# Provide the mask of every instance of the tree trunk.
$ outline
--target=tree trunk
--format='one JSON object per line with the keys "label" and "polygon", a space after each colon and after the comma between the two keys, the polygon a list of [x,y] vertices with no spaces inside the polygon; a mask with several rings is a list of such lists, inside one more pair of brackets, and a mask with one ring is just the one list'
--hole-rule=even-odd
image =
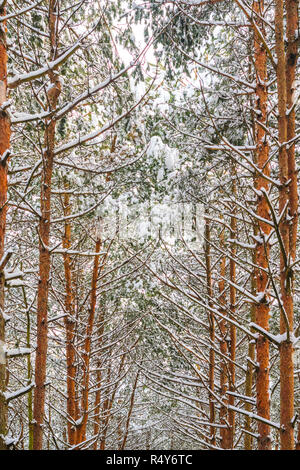
{"label": "tree trunk", "polygon": [[[71,258],[69,253],[64,253],[64,267],[66,288],[65,303],[65,307],[67,315],[65,318],[66,342],[67,383],[67,409],[68,421],[67,425],[68,431],[68,442],[72,447],[75,443],[75,437],[76,431],[74,422],[77,420],[78,416],[76,416],[76,386],[75,381],[76,369],[75,362],[76,354],[74,342],[75,338],[75,322],[74,299],[73,291]],[[65,189],[63,205],[64,203],[65,230],[63,240],[63,248],[68,251],[71,247],[71,224],[68,218],[71,212],[70,197],[68,192],[69,184],[65,181],[64,188]]]}
{"label": "tree trunk", "polygon": [[[27,397],[28,421],[29,425],[28,448],[28,450],[33,450],[33,422],[32,424],[33,418],[33,402],[32,397],[33,399],[32,389],[28,392]],[[22,285],[22,291],[25,309],[26,309],[26,318],[27,322],[26,327],[26,347],[31,349],[31,325],[30,312],[30,308],[28,308],[28,304],[25,287]],[[31,354],[27,354],[27,373],[28,385],[31,384],[32,380]],[[21,269],[22,271],[22,264]]]}
{"label": "tree trunk", "polygon": [[275,9],[275,33],[277,60],[278,120],[278,134],[280,146],[279,151],[279,172],[280,176],[279,203],[279,211],[281,215],[285,211],[280,224],[280,233],[282,241],[280,260],[280,279],[282,306],[281,310],[280,327],[280,333],[286,335],[286,339],[280,343],[280,396],[281,450],[294,450],[294,431],[292,423],[292,419],[294,415],[294,373],[293,354],[294,350],[292,337],[293,331],[293,310],[292,273],[290,269],[290,258],[291,252],[290,239],[294,239],[294,230],[290,228],[290,224],[287,215],[286,206],[289,202],[289,211],[290,209],[290,195],[294,196],[293,186],[292,182],[288,187],[289,171],[288,155],[286,146],[287,138],[287,95],[286,64],[284,37],[284,13],[283,0],[276,0]]}
{"label": "tree trunk", "polygon": [[[215,423],[215,400],[213,394],[214,390],[215,372],[215,353],[214,349],[215,337],[215,321],[214,316],[210,309],[208,313],[209,326],[209,330],[210,340],[211,346],[209,354],[209,401],[210,419],[210,423]],[[211,309],[213,308],[213,304],[212,300],[213,296],[212,284],[211,261],[210,233],[210,222],[208,217],[205,218],[205,251],[206,273],[206,285],[208,300],[208,304]],[[216,444],[216,430],[215,426],[211,426],[210,431],[211,444],[214,445]],[[206,216],[208,215],[208,211],[206,209]]]}
{"label": "tree trunk", "polygon": [[[286,0],[286,26],[287,32],[286,69],[286,81],[287,103],[287,109],[290,110],[287,116],[287,142],[292,141],[295,136],[295,109],[294,104],[296,89],[295,81],[298,56],[298,47],[299,39],[298,35],[299,21],[299,0]],[[295,157],[295,145],[292,144],[287,147],[288,167],[289,189],[289,213],[290,223],[289,246],[292,263],[296,258],[297,239],[298,227],[298,211],[299,201],[297,183],[297,171]],[[291,284],[292,296],[294,293],[293,278],[291,278]],[[300,450],[299,441],[295,449]],[[298,442],[300,439],[300,423],[299,429]]]}
{"label": "tree trunk", "polygon": [[[287,34],[286,69],[286,83],[287,105],[287,109],[290,110],[286,117],[287,121],[287,141],[291,141],[295,136],[295,111],[294,102],[296,90],[296,86],[295,81],[298,56],[298,25],[299,21],[298,14],[299,0],[286,0],[286,24]],[[290,228],[290,233],[289,240],[291,257],[294,262],[296,256],[296,248],[298,224],[298,200],[297,177],[297,172],[295,158],[295,144],[292,144],[287,147],[288,167],[288,177],[290,181],[289,186],[289,206]]]}
{"label": "tree trunk", "polygon": [[[41,215],[39,225],[39,279],[37,301],[37,342],[35,368],[34,418],[34,450],[42,450],[43,441],[43,428],[45,401],[45,392],[46,370],[48,340],[47,336],[48,332],[48,296],[51,258],[49,249],[50,235],[51,209],[51,189],[53,166],[56,120],[51,119],[46,121],[45,140],[44,145],[46,150],[43,155],[43,164],[40,199],[41,209]],[[56,58],[58,46],[57,36],[58,14],[58,0],[50,0],[49,5],[49,21],[51,52],[51,61]],[[49,74],[52,87],[48,89],[48,94],[49,110],[55,110],[61,90],[61,84],[55,72],[51,71]]]}
{"label": "tree trunk", "polygon": [[[0,167],[0,260],[2,260],[4,255],[4,248],[6,223],[7,205],[7,166],[8,160],[7,158],[10,145],[10,137],[11,133],[9,116],[5,109],[0,109],[0,154],[1,158]],[[5,303],[5,297],[4,288],[5,284],[4,271],[4,264],[2,263],[0,274],[0,450],[6,450],[5,438],[7,431],[7,403],[4,394],[6,387],[6,378],[7,374],[6,359],[4,350],[5,340],[5,319],[4,315]],[[2,22],[0,32],[0,107],[7,101],[7,63],[6,22]],[[5,2],[1,2],[2,6],[0,9],[0,16],[6,16]]]}
{"label": "tree trunk", "polygon": [[[114,403],[116,393],[118,386],[118,380],[115,385],[112,393],[110,399],[108,396],[104,403],[103,410],[102,428],[103,432],[101,437],[100,446],[100,450],[105,450],[106,444],[106,438],[109,424],[111,416],[111,410]],[[119,367],[118,373],[118,377],[120,377],[122,371],[125,363],[126,353],[122,355]],[[109,384],[111,372],[111,363],[110,363],[108,372],[107,381],[107,385]]]}
{"label": "tree trunk", "polygon": [[[224,450],[230,448],[228,421],[228,400],[227,396],[228,384],[228,364],[225,357],[227,356],[228,352],[227,336],[228,332],[228,326],[226,320],[221,319],[219,324],[220,328],[220,350],[223,356],[221,360],[220,383],[220,388],[221,398],[223,403],[220,410],[220,422],[224,427],[220,429],[221,442],[221,446]],[[220,265],[219,295],[219,301],[221,305],[220,311],[223,315],[226,314],[225,307],[226,301],[225,288],[226,260],[225,255],[222,255]],[[220,247],[223,252],[224,249],[225,241],[224,234],[224,229],[222,226],[220,234]]]}
{"label": "tree trunk", "polygon": [[[267,58],[265,49],[256,30],[254,32],[254,57],[256,77],[256,108],[257,112],[255,129],[256,149],[256,159],[258,167],[264,175],[269,176],[270,172],[270,167],[268,162],[269,154],[269,148],[264,127],[267,120],[267,101],[268,97],[267,82]],[[265,237],[269,235],[271,228],[269,224],[258,219],[258,235],[256,249],[256,260],[258,268],[257,270],[256,281],[257,292],[260,296],[259,303],[256,309],[256,323],[267,331],[269,330],[269,315],[270,311],[269,300],[269,296],[267,291],[269,278],[267,273],[269,253],[270,248],[269,243],[265,241]],[[269,342],[264,336],[260,334],[257,340],[256,347],[256,354],[258,366],[257,372],[256,385],[257,411],[258,415],[268,420],[270,419],[269,374]],[[257,215],[266,220],[270,220],[269,207],[265,196],[261,190],[264,189],[267,193],[269,189],[269,184],[263,175],[258,175],[256,188],[258,192]],[[270,450],[271,446],[270,433],[270,429],[269,425],[258,421],[258,431],[259,435],[258,444],[258,450]],[[254,1],[253,8],[262,18],[264,14],[264,1]],[[256,21],[263,35],[264,33],[264,22],[257,17]]]}
{"label": "tree trunk", "polygon": [[[231,360],[229,364],[229,391],[235,392],[235,363],[234,363],[236,356],[236,327],[232,324],[230,324],[230,358]],[[236,253],[236,248],[235,244],[232,244],[230,252],[230,281],[235,284],[236,280],[236,264],[234,260]],[[231,408],[228,413],[229,417],[229,423],[230,429],[229,431],[230,447],[232,450],[234,446],[235,422],[235,413]],[[236,309],[236,288],[232,285],[230,285],[230,314],[233,320]],[[237,227],[236,218],[236,207],[235,205],[232,211],[233,214],[230,220],[230,238],[235,239],[237,235],[236,232]],[[236,169],[233,163],[232,174],[232,193],[234,198],[236,198]],[[229,395],[229,405],[234,406],[235,400],[233,395]]]}
{"label": "tree trunk", "polygon": [[130,404],[127,417],[125,428],[124,436],[123,441],[121,445],[120,450],[125,450],[126,443],[128,438],[128,434],[130,421],[133,409],[134,403],[135,394],[137,386],[139,375],[139,371],[136,376],[132,391],[130,400]]}
{"label": "tree trunk", "polygon": [[[97,390],[95,396],[95,405],[94,428],[94,436],[99,435],[100,429],[100,421],[101,423],[100,417],[101,407],[100,403],[101,399],[102,374],[102,361],[101,356],[97,361],[96,380],[96,384]],[[97,334],[98,334],[98,346],[100,350],[103,340],[104,327],[105,311],[103,306],[101,306],[100,309],[99,326]],[[97,451],[98,445],[98,439],[94,442],[93,449]]]}
{"label": "tree trunk", "polygon": [[[88,411],[89,405],[88,401],[89,397],[89,388],[90,366],[90,360],[91,338],[93,330],[96,306],[97,292],[97,282],[99,271],[99,264],[100,254],[94,257],[94,262],[91,289],[91,300],[89,316],[87,325],[84,345],[83,358],[84,365],[82,383],[82,394],[81,407],[82,419],[80,424],[77,428],[77,432],[76,443],[79,444],[85,440],[86,436],[86,428],[89,410]],[[95,252],[100,253],[101,246],[102,242],[100,236],[96,241]]]}

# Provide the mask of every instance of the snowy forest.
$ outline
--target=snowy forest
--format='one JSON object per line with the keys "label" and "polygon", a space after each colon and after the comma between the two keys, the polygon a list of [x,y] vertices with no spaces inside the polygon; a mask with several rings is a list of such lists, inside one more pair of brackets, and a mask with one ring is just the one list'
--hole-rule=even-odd
{"label": "snowy forest", "polygon": [[300,141],[298,48],[300,43],[297,0],[0,0],[0,450],[266,450],[300,450],[300,265],[298,175]]}

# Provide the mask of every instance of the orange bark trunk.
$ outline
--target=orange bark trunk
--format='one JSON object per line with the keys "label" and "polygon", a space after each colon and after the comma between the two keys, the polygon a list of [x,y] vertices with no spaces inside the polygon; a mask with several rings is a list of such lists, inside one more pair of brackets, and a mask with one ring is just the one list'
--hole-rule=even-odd
{"label": "orange bark trunk", "polygon": [[[46,149],[43,156],[43,166],[40,198],[41,210],[41,215],[39,225],[39,279],[37,299],[37,342],[35,366],[34,420],[33,439],[33,446],[34,450],[41,450],[43,445],[43,428],[45,401],[46,364],[47,360],[48,337],[48,296],[51,258],[49,249],[50,235],[51,209],[51,191],[54,151],[56,122],[53,118],[46,121],[45,140],[44,144]],[[57,38],[58,6],[56,0],[50,0],[49,5],[49,20],[51,51],[52,55],[51,59],[55,59],[57,52]],[[53,72],[49,72],[49,74],[52,85],[48,92],[49,109],[52,110],[56,108],[61,89],[61,84]]]}
{"label": "orange bark trunk", "polygon": [[[72,278],[72,270],[70,254],[66,253],[64,255],[64,265],[66,289],[65,303],[65,307],[67,315],[65,318],[66,342],[67,381],[67,412],[69,420],[67,424],[68,432],[68,441],[71,446],[75,444],[75,426],[71,421],[75,422],[78,418],[76,414],[76,388],[75,379],[76,371],[75,362],[76,354],[74,345],[75,333],[75,323],[74,300]],[[63,248],[68,251],[71,247],[71,226],[70,221],[66,219],[65,224],[65,230],[63,238]],[[71,214],[70,198],[69,193],[67,192],[64,195],[64,215],[66,218]],[[69,185],[65,182],[65,188],[68,192]]]}
{"label": "orange bark trunk", "polygon": [[[221,361],[220,382],[220,391],[223,404],[221,405],[220,414],[220,422],[224,427],[220,429],[221,442],[221,446],[224,450],[230,448],[230,442],[228,422],[228,400],[227,396],[228,384],[228,365],[225,357],[222,357]],[[226,299],[225,288],[226,260],[225,255],[222,255],[220,266],[219,295],[219,301],[221,305],[220,311],[223,315],[227,313],[223,309],[223,305],[225,309]],[[220,343],[220,350],[223,356],[228,355],[227,332],[228,326],[226,321],[221,318],[220,325],[220,334],[221,338]],[[220,247],[222,251],[224,248],[224,228],[222,227],[220,235]]]}
{"label": "orange bark trunk", "polygon": [[[289,142],[293,140],[295,136],[295,111],[294,102],[296,90],[295,80],[298,57],[298,44],[299,40],[298,36],[299,20],[299,0],[286,0],[286,18],[287,40],[286,63],[286,79],[287,101],[287,107],[289,111],[287,115],[287,141]],[[299,202],[297,182],[297,171],[295,157],[295,146],[293,142],[287,148],[289,188],[289,210],[290,224],[289,245],[291,260],[295,262],[296,256],[297,239],[298,227],[298,210]],[[300,423],[299,428],[296,450],[300,450]],[[292,294],[294,293],[293,284],[293,277],[291,283]]]}
{"label": "orange bark trunk", "polygon": [[[90,358],[91,340],[93,329],[96,309],[97,289],[97,280],[99,272],[99,263],[100,255],[96,255],[94,258],[94,262],[91,289],[91,301],[89,314],[86,331],[86,335],[84,344],[83,359],[84,365],[82,383],[82,394],[81,407],[82,419],[80,424],[77,428],[77,432],[76,443],[78,444],[84,441],[86,437],[86,429],[89,411],[89,389],[90,367]],[[102,243],[100,237],[96,241],[95,252],[100,254],[101,245]]]}
{"label": "orange bark trunk", "polygon": [[[229,364],[229,391],[235,392],[235,366],[234,362],[236,357],[236,327],[232,324],[230,324],[230,349],[229,351],[231,360]],[[236,253],[236,248],[233,243],[230,252],[231,256],[230,261],[230,281],[234,284],[236,281],[236,264],[234,260]],[[229,432],[230,448],[233,449],[234,445],[235,423],[235,413],[233,410],[229,410],[229,424],[230,428]],[[232,285],[230,285],[230,314],[233,320],[236,309],[236,288]],[[235,214],[236,214],[236,207],[234,207],[232,212],[233,212],[230,222],[230,239],[236,239],[236,230],[237,226]],[[232,193],[235,198],[236,196],[236,170],[233,166],[232,175],[233,180],[232,185]],[[229,405],[234,406],[235,400],[233,395],[229,395]]]}
{"label": "orange bark trunk", "polygon": [[[100,429],[100,416],[101,408],[100,404],[101,398],[102,374],[102,362],[101,358],[97,361],[96,382],[97,390],[95,396],[95,406],[94,429],[94,436],[99,435]],[[98,347],[101,348],[103,342],[105,311],[103,304],[100,309],[99,325],[98,332]],[[94,442],[93,449],[97,451],[98,443],[98,439]]]}
{"label": "orange bark trunk", "polygon": [[[0,155],[1,159],[0,166],[0,259],[2,259],[4,252],[5,233],[6,225],[7,203],[7,152],[10,146],[10,138],[11,132],[9,115],[5,110],[1,109],[0,114]],[[3,394],[6,388],[6,380],[7,372],[5,354],[3,348],[5,341],[5,320],[3,315],[5,306],[4,289],[5,280],[4,275],[4,265],[0,273],[0,450],[6,450],[6,446],[4,437],[7,432],[7,403]],[[6,23],[2,22],[0,32],[0,107],[7,99],[7,57],[6,34]],[[0,9],[0,16],[5,16],[6,12],[5,6]]]}
{"label": "orange bark trunk", "polygon": [[[256,30],[254,32],[254,57],[256,77],[256,100],[257,120],[255,127],[256,153],[256,159],[258,167],[264,175],[269,176],[270,170],[268,161],[269,155],[269,148],[264,127],[267,120],[267,101],[268,95],[267,84],[267,58],[265,49]],[[256,261],[258,267],[256,277],[256,283],[257,291],[260,295],[260,301],[256,309],[256,323],[267,331],[269,330],[269,296],[267,291],[268,281],[268,274],[266,271],[268,267],[269,245],[265,240],[265,236],[269,235],[271,228],[269,224],[259,220],[258,223],[258,234],[261,240],[257,240],[256,253]],[[268,420],[270,419],[269,373],[269,342],[263,335],[259,335],[256,345],[256,353],[258,366],[256,384],[256,389],[257,411],[258,415]],[[271,449],[270,430],[269,425],[258,421],[258,430],[259,434],[258,445],[258,450],[267,450]],[[258,216],[266,220],[270,220],[269,207],[264,193],[258,193],[257,212]],[[266,179],[262,175],[258,175],[256,187],[258,191],[264,190],[268,191],[269,185]],[[253,8],[262,18],[264,14],[264,1],[254,1]],[[257,16],[256,20],[261,31],[264,35],[264,24]]]}
{"label": "orange bark trunk", "polygon": [[[287,115],[287,141],[291,141],[295,136],[295,111],[294,102],[296,90],[295,80],[296,76],[296,71],[298,56],[298,44],[299,40],[297,36],[298,34],[299,19],[298,14],[299,0],[286,0],[286,26],[287,34],[286,69],[286,80],[287,108],[289,112]],[[296,256],[296,249],[298,222],[298,201],[297,178],[297,171],[295,159],[295,145],[292,144],[287,147],[288,165],[288,176],[290,181],[289,186],[289,207],[290,227],[290,233],[289,240],[291,256],[294,262]]]}
{"label": "orange bark trunk", "polygon": [[278,134],[280,146],[279,151],[279,172],[281,185],[279,191],[279,211],[281,215],[285,209],[280,225],[280,232],[283,246],[281,247],[280,264],[280,277],[281,295],[283,307],[281,310],[280,329],[281,334],[286,334],[286,338],[280,345],[280,415],[281,430],[280,434],[281,450],[294,450],[294,432],[292,421],[294,414],[294,372],[293,355],[294,349],[291,335],[293,334],[293,302],[292,273],[289,266],[290,262],[290,257],[292,253],[290,241],[294,236],[294,231],[291,227],[287,215],[286,206],[288,203],[290,208],[290,196],[294,194],[292,182],[288,185],[289,171],[288,155],[286,146],[287,138],[287,97],[286,62],[284,38],[284,11],[283,0],[276,0],[275,9],[275,35],[277,59],[278,122]]}
{"label": "orange bark trunk", "polygon": [[[215,372],[215,352],[213,348],[215,341],[215,321],[214,316],[209,310],[208,314],[209,326],[209,330],[211,346],[209,354],[209,399],[210,419],[210,423],[215,423],[215,400],[213,394],[214,390]],[[208,299],[208,303],[209,307],[213,308],[213,304],[212,300],[213,296],[212,284],[211,261],[210,233],[210,222],[207,217],[205,220],[205,251],[206,273],[206,287]],[[215,426],[211,426],[210,431],[211,444],[214,445],[216,444],[216,430]],[[206,216],[208,213],[206,210]]]}

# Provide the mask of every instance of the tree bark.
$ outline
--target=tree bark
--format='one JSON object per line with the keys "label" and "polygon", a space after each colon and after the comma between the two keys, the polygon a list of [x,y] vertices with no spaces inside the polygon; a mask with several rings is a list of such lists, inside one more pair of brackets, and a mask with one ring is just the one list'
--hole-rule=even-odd
{"label": "tree bark", "polygon": [[[227,342],[228,326],[225,319],[221,319],[219,324],[220,330],[220,350],[223,356],[221,360],[220,381],[220,390],[222,403],[220,410],[220,422],[224,427],[220,429],[221,446],[224,450],[230,448],[229,428],[228,417],[228,400],[227,396],[228,384],[228,364],[225,358],[228,354],[228,346]],[[221,305],[220,310],[223,315],[226,315],[225,306],[226,302],[225,287],[226,263],[226,259],[225,255],[222,255],[220,265],[220,277],[218,285],[219,289],[219,301]],[[220,247],[223,252],[225,243],[225,231],[222,226],[220,234]]]}
{"label": "tree bark", "polygon": [[[83,356],[84,367],[82,381],[82,392],[81,407],[82,419],[80,424],[77,428],[77,432],[76,443],[79,444],[85,440],[86,436],[86,429],[89,411],[89,387],[90,365],[91,340],[93,329],[95,316],[97,295],[97,282],[99,271],[99,264],[100,254],[94,257],[94,262],[91,289],[91,301],[89,314],[85,338]],[[95,252],[100,253],[102,242],[100,236],[96,241]]]}
{"label": "tree bark", "polygon": [[[74,422],[79,418],[76,414],[76,382],[75,384],[76,369],[75,362],[76,354],[74,340],[75,342],[75,323],[74,298],[72,278],[72,264],[70,254],[66,252],[64,255],[64,266],[66,290],[65,301],[65,307],[67,315],[65,318],[66,344],[67,381],[67,409],[68,421],[67,425],[68,433],[68,442],[72,447],[75,443],[76,430]],[[65,180],[64,187],[65,190],[63,203],[64,207],[65,229],[63,239],[63,249],[68,250],[72,247],[71,236],[71,224],[68,218],[71,212],[70,196],[68,192],[69,185]]]}
{"label": "tree bark", "polygon": [[[286,0],[286,28],[287,32],[286,69],[286,80],[287,108],[289,111],[287,114],[287,141],[289,142],[293,140],[296,134],[295,129],[295,110],[294,103],[296,88],[295,82],[298,56],[299,38],[298,34],[299,26],[299,0]],[[289,212],[290,223],[289,244],[291,259],[294,262],[296,258],[297,238],[298,230],[298,215],[299,199],[298,194],[297,171],[295,157],[295,144],[293,143],[287,147],[289,190]],[[296,449],[300,451],[300,423]],[[293,278],[291,278],[291,286],[292,294],[294,294]]]}
{"label": "tree bark", "polygon": [[[41,450],[43,445],[43,427],[45,403],[45,392],[46,370],[48,339],[48,297],[51,260],[49,247],[50,237],[51,207],[51,192],[54,152],[56,121],[51,118],[46,121],[45,140],[44,144],[46,149],[43,155],[43,165],[40,197],[41,211],[41,215],[39,225],[39,279],[37,301],[37,342],[35,368],[34,418],[34,440],[33,444],[34,450]],[[55,60],[57,56],[58,42],[57,34],[58,24],[58,0],[50,0],[49,5],[49,21],[51,52],[51,60]],[[52,71],[49,74],[52,87],[48,88],[48,94],[49,110],[55,110],[61,90],[61,84],[56,73]]]}
{"label": "tree bark", "polygon": [[130,421],[134,405],[134,401],[135,395],[136,390],[139,376],[139,372],[138,372],[135,379],[133,387],[132,394],[131,392],[130,404],[129,408],[126,422],[125,427],[124,437],[122,443],[120,447],[120,450],[125,450],[126,443],[128,438],[128,434]]}
{"label": "tree bark", "polygon": [[[236,347],[236,327],[232,324],[230,324],[230,349],[229,351],[231,360],[229,364],[229,391],[234,392],[235,390],[235,369]],[[233,242],[230,252],[230,280],[234,285],[236,281],[236,263],[234,259],[236,255],[236,247]],[[228,414],[230,430],[229,431],[230,448],[233,449],[234,445],[235,423],[235,412],[230,408]],[[235,315],[236,307],[236,288],[231,283],[230,288],[230,314],[233,320]],[[232,214],[233,214],[230,220],[230,238],[235,239],[237,235],[236,232],[237,227],[236,214],[236,206],[233,207]],[[234,164],[232,164],[232,193],[235,199],[237,195],[236,180],[236,169]],[[229,405],[234,407],[235,400],[234,396],[230,394],[229,397]]]}
{"label": "tree bark", "polygon": [[[100,446],[100,450],[105,450],[106,444],[106,438],[109,424],[111,416],[111,412],[114,402],[116,393],[118,386],[118,381],[114,386],[113,391],[110,398],[109,395],[105,400],[102,412],[103,412],[102,427],[103,432],[101,437]],[[125,363],[126,354],[127,353],[123,354],[119,364],[118,377],[120,377],[122,371]],[[109,385],[110,378],[111,372],[111,363],[110,363],[108,372],[107,381],[107,385]]]}
{"label": "tree bark", "polygon": [[[95,396],[95,405],[94,428],[94,436],[99,435],[100,430],[101,416],[101,404],[100,406],[101,398],[102,374],[102,358],[100,357],[97,361],[96,379],[96,383],[97,389]],[[104,327],[105,313],[105,309],[103,305],[100,308],[99,325],[97,335],[98,333],[98,347],[101,348],[103,341]],[[98,445],[98,439],[94,442],[93,449],[97,451]]]}
{"label": "tree bark", "polygon": [[[256,149],[256,157],[257,165],[263,174],[257,176],[257,215],[266,220],[270,220],[269,207],[265,196],[261,190],[264,189],[267,193],[269,189],[269,184],[263,175],[269,176],[270,172],[270,167],[268,162],[269,154],[269,147],[266,134],[265,127],[267,120],[267,101],[268,97],[267,82],[267,58],[266,51],[255,28],[254,35],[254,59],[256,78],[256,108],[257,112],[255,129]],[[259,219],[258,222],[258,236],[256,248],[256,260],[258,268],[256,275],[256,283],[257,291],[260,295],[259,303],[256,309],[256,323],[267,331],[269,330],[269,317],[270,311],[268,289],[269,276],[267,272],[270,247],[268,242],[264,238],[269,235],[271,228],[269,224]],[[256,345],[256,354],[258,366],[257,370],[256,387],[257,411],[258,415],[270,421],[269,371],[269,342],[263,335],[259,335]],[[270,429],[269,425],[262,422],[258,421],[258,431],[259,435],[258,444],[258,450],[271,450]],[[264,12],[264,2],[262,0],[253,2],[253,10],[263,18]],[[257,17],[256,21],[263,35],[264,33],[264,22]]]}
{"label": "tree bark", "polygon": [[[293,290],[292,286],[293,280],[293,275],[290,268],[290,259],[292,252],[290,242],[294,237],[294,228],[292,230],[287,216],[286,205],[288,204],[290,210],[290,197],[294,196],[293,185],[293,181],[288,185],[289,173],[289,166],[287,149],[286,145],[287,139],[287,81],[286,76],[287,68],[284,39],[284,9],[283,0],[276,0],[275,7],[275,35],[277,59],[277,81],[278,103],[278,134],[280,146],[279,151],[279,174],[280,178],[279,201],[279,211],[281,215],[285,211],[280,224],[280,232],[282,243],[280,258],[280,281],[282,305],[280,323],[280,333],[286,335],[286,339],[280,343],[280,416],[281,430],[280,434],[281,450],[294,450],[294,432],[292,421],[294,414],[294,371],[293,356],[294,350],[292,337],[293,331]],[[294,206],[296,201],[292,201]]]}
{"label": "tree bark", "polygon": [[[214,316],[210,310],[208,311],[209,331],[211,347],[209,353],[209,401],[210,419],[210,423],[215,423],[215,400],[213,395],[215,383],[215,352],[213,348],[215,341],[215,321]],[[212,300],[213,296],[212,283],[211,262],[210,229],[210,221],[208,217],[206,217],[205,220],[205,252],[206,274],[206,287],[208,299],[208,304],[211,309],[213,308],[213,304]],[[211,444],[214,445],[216,444],[216,427],[211,425],[210,432]],[[208,210],[206,210],[206,216],[208,215]]]}
{"label": "tree bark", "polygon": [[[0,260],[4,255],[7,206],[7,167],[8,161],[7,157],[10,146],[10,138],[11,132],[9,115],[6,110],[1,108],[0,113],[0,155],[1,159],[0,164]],[[5,284],[4,269],[4,264],[0,272],[0,450],[5,450],[7,447],[5,442],[5,438],[7,431],[7,402],[4,395],[6,384],[7,371],[6,360],[4,349],[5,341],[5,319],[4,315],[5,303],[5,297],[4,288]],[[8,58],[7,54],[6,31],[6,22],[1,22],[0,37],[0,107],[7,101],[7,64]],[[2,6],[0,9],[0,16],[6,16],[5,2],[2,2]]]}
{"label": "tree bark", "polygon": [[[286,62],[286,84],[287,108],[289,111],[287,115],[287,141],[291,141],[295,136],[295,108],[294,103],[296,88],[295,80],[298,56],[298,45],[299,41],[298,34],[299,19],[298,14],[299,0],[286,0],[286,32],[287,39]],[[289,187],[289,204],[290,232],[289,241],[291,257],[294,262],[296,256],[296,250],[298,223],[298,200],[297,177],[297,172],[295,158],[295,144],[293,143],[287,147]]]}

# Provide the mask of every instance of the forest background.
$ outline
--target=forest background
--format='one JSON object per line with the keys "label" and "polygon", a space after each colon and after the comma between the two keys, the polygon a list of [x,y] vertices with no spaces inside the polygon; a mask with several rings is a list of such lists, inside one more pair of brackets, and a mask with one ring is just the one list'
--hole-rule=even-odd
{"label": "forest background", "polygon": [[89,449],[100,450],[149,449],[191,449],[300,450],[300,342],[298,214],[299,114],[299,71],[297,67],[299,41],[298,0],[162,0],[138,1],[0,0],[0,449]]}

